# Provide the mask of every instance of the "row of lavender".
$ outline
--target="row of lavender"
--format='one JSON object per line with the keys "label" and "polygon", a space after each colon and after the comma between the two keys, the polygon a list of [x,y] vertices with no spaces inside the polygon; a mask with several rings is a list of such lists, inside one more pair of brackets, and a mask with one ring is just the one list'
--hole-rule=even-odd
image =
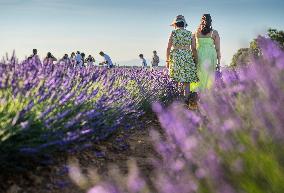
{"label": "row of lavender", "polygon": [[109,69],[96,67],[78,68],[71,68],[63,64],[47,65],[43,64],[39,61],[29,60],[19,63],[13,57],[0,64],[0,144],[1,160],[7,161],[12,155],[20,153],[25,154],[32,154],[53,150],[70,150],[70,145],[80,143],[82,147],[87,147],[90,142],[102,140],[119,129],[129,129],[132,125],[126,124],[127,119],[137,120],[145,112],[152,102],[156,101],[167,102],[167,95],[176,93],[175,88],[169,80],[162,70],[144,70],[140,68],[125,68]]}
{"label": "row of lavender", "polygon": [[[154,168],[153,176],[150,177],[151,182],[144,180],[136,166],[130,163],[130,175],[117,178],[117,174],[109,181],[99,182],[93,173],[90,173],[91,178],[84,178],[83,183],[72,179],[84,188],[95,185],[88,193],[151,192],[172,193],[176,192],[183,193],[232,193],[255,192],[260,193],[275,192],[284,192],[284,186],[284,86],[284,52],[277,47],[274,43],[262,38],[257,41],[262,50],[262,56],[253,60],[252,64],[245,68],[234,71],[223,72],[223,81],[217,83],[215,88],[201,96],[200,113],[187,111],[181,104],[174,104],[167,109],[158,103],[152,105],[166,134],[161,138],[156,132],[152,133],[157,152],[161,155],[160,159],[153,162]],[[76,165],[70,165],[70,175],[73,177]],[[95,183],[91,179],[96,179]]]}

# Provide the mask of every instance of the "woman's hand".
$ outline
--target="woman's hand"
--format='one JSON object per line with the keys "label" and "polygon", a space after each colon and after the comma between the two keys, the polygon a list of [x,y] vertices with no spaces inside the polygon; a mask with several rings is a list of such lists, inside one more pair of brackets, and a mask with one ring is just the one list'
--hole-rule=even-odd
{"label": "woman's hand", "polygon": [[168,68],[164,68],[162,72],[163,75],[168,75]]}
{"label": "woman's hand", "polygon": [[194,62],[196,65],[197,67],[198,64],[198,60],[195,56],[194,58]]}
{"label": "woman's hand", "polygon": [[221,60],[217,59],[216,71],[220,71],[221,67],[220,66],[220,61]]}
{"label": "woman's hand", "polygon": [[169,68],[170,66],[170,56],[171,50],[173,43],[173,33],[171,33],[168,44],[166,56],[167,60],[166,61],[166,67]]}

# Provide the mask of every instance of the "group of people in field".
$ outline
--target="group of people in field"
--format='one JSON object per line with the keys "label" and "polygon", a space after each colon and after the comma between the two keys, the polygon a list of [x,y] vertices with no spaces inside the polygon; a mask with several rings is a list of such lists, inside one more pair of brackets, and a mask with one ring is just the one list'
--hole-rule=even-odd
{"label": "group of people in field", "polygon": [[[215,80],[215,72],[220,70],[221,53],[220,50],[220,38],[217,30],[212,28],[212,19],[210,14],[204,14],[201,19],[201,23],[195,33],[193,33],[186,29],[188,25],[184,16],[179,14],[174,20],[171,25],[174,29],[169,38],[166,56],[167,57],[166,64],[169,73],[169,77],[183,87],[183,93],[187,104],[196,105],[197,97],[197,91],[203,91],[211,87]],[[76,52],[78,53],[72,53],[70,57],[66,53],[59,61],[74,67],[82,67],[88,65],[94,65],[95,59],[90,55],[86,58],[84,53]],[[101,65],[105,65],[109,68],[115,67],[114,66],[110,56],[101,51],[99,54],[104,58],[104,61],[99,64]],[[49,51],[43,62],[45,64],[53,64],[53,62],[57,60]],[[153,51],[152,63],[152,67],[158,67],[160,60],[156,51]],[[142,67],[147,68],[147,63],[143,54],[140,54],[141,63]],[[33,49],[33,55],[28,58],[38,59],[37,50]]]}
{"label": "group of people in field", "polygon": [[[74,52],[71,53],[70,58],[68,54],[64,54],[64,56],[60,59],[59,60],[55,57],[49,52],[47,54],[43,61],[43,64],[46,65],[53,65],[55,61],[56,62],[59,62],[59,64],[63,64],[68,66],[77,67],[91,66],[95,64],[95,60],[93,56],[91,55],[90,54],[87,58],[85,54],[85,53],[78,51],[76,53]],[[99,54],[104,58],[104,61],[98,64],[101,65],[105,65],[109,68],[113,68],[115,66],[114,65],[109,55],[108,55],[101,51]],[[27,58],[30,60],[40,60],[38,54],[37,49],[33,49],[33,54],[29,57]]]}
{"label": "group of people in field", "polygon": [[[93,56],[91,55],[90,54],[87,58],[85,54],[85,53],[78,51],[76,53],[74,52],[71,53],[70,58],[68,54],[64,54],[64,56],[60,59],[59,60],[50,53],[49,51],[43,61],[43,64],[48,65],[52,64],[55,62],[59,62],[59,64],[63,63],[69,66],[78,67],[91,66],[95,64],[95,60]],[[105,65],[109,68],[113,68],[115,66],[114,65],[109,55],[108,55],[101,51],[99,54],[104,58],[104,62],[99,63],[99,65]],[[158,66],[160,62],[159,56],[157,55],[157,51],[153,51],[153,55],[151,63],[153,68],[154,67],[158,67]],[[142,61],[141,64],[143,68],[147,68],[148,67],[146,59],[145,59],[143,54],[140,54],[139,57]],[[27,59],[34,59],[39,60],[38,53],[37,49],[33,49],[33,54]]]}
{"label": "group of people in field", "polygon": [[211,87],[215,79],[215,73],[220,70],[221,53],[220,52],[220,38],[217,30],[212,28],[212,19],[209,13],[202,16],[201,22],[195,34],[185,28],[188,26],[184,16],[178,15],[174,20],[171,26],[174,27],[169,39],[167,51],[167,67],[169,70],[169,75],[171,79],[178,83],[183,87],[185,102],[194,108],[197,107],[197,91],[203,91]]}
{"label": "group of people in field", "polygon": [[[153,51],[153,56],[151,62],[152,68],[158,67],[160,62],[160,59],[158,55],[157,56],[157,51]],[[148,67],[146,59],[145,59],[143,54],[140,54],[139,57],[140,58],[142,63],[141,64],[143,68],[147,68]]]}

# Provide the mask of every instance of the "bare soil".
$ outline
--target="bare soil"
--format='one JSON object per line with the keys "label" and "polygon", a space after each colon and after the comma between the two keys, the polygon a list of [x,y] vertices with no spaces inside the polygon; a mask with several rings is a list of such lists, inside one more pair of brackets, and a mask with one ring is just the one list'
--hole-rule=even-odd
{"label": "bare soil", "polygon": [[30,171],[22,172],[15,174],[0,173],[0,192],[7,193],[80,193],[85,191],[76,186],[69,177],[68,170],[68,164],[70,159],[77,159],[83,172],[88,170],[91,168],[96,168],[99,174],[103,177],[107,177],[109,172],[109,165],[115,165],[120,169],[122,173],[128,173],[128,167],[127,163],[131,157],[136,160],[140,170],[146,179],[151,176],[152,167],[149,159],[156,155],[149,135],[149,131],[154,128],[160,128],[155,116],[151,115],[142,117],[143,126],[138,126],[126,132],[125,131],[121,131],[115,134],[105,141],[97,144],[94,144],[85,151],[59,155],[54,156],[55,162],[49,165],[44,166],[40,165],[35,165]]}

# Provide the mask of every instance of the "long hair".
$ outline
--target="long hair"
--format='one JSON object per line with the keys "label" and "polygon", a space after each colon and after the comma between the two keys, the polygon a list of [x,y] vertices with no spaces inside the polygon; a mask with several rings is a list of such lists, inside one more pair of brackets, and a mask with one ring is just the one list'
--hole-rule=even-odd
{"label": "long hair", "polygon": [[198,32],[202,34],[202,35],[206,35],[212,31],[212,19],[210,14],[204,14],[202,17],[201,22],[200,26],[199,24]]}
{"label": "long hair", "polygon": [[180,21],[176,23],[175,26],[181,28],[186,27],[185,23],[182,21]]}

